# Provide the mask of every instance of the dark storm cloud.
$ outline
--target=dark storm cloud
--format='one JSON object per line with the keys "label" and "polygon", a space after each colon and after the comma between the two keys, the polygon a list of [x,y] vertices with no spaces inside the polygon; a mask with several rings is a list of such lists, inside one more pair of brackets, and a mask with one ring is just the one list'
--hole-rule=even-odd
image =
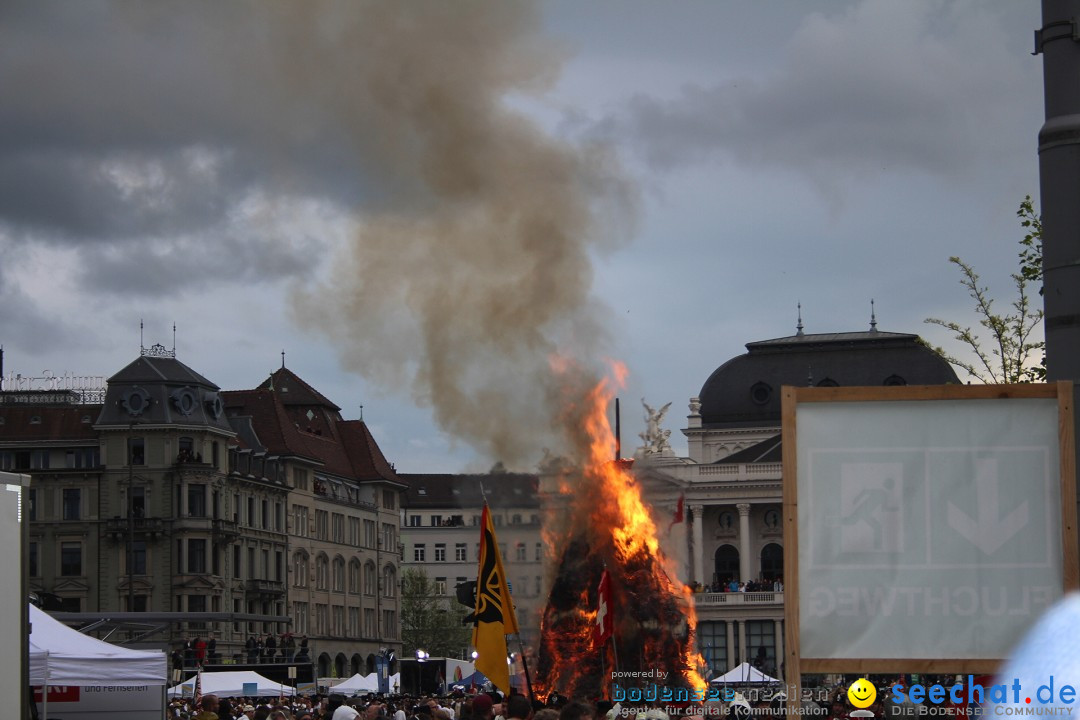
{"label": "dark storm cloud", "polygon": [[[205,263],[201,276],[235,276],[235,263],[255,258],[254,268],[265,278],[309,270],[314,260],[310,244],[238,227],[235,209],[256,192],[290,203],[313,198],[346,209],[386,199],[397,183],[393,175],[356,159],[376,160],[373,139],[363,134],[364,106],[350,84],[349,68],[367,62],[365,48],[350,45],[346,36],[362,20],[361,5],[348,3],[214,2],[197,1],[166,5],[122,2],[6,3],[0,13],[0,84],[6,101],[0,104],[0,226],[19,241],[75,248],[88,266],[83,276],[98,283],[112,274],[163,277],[171,267],[193,265],[197,256],[232,262]],[[167,291],[174,284],[153,282],[145,289]],[[156,269],[141,266],[165,257]],[[164,247],[175,238],[180,248]]]}
{"label": "dark storm cloud", "polygon": [[747,77],[717,69],[724,79],[713,85],[685,86],[672,98],[639,95],[629,103],[623,116],[607,119],[608,126],[633,138],[641,152],[656,168],[720,158],[747,166],[792,168],[827,184],[884,170],[906,169],[953,177],[970,171],[983,158],[992,158],[1003,149],[984,147],[983,140],[992,130],[1019,125],[1020,114],[1009,100],[1026,75],[1003,33],[1001,12],[977,3],[928,1],[904,3],[868,0],[831,14],[809,14],[783,49],[784,64],[770,75]]}

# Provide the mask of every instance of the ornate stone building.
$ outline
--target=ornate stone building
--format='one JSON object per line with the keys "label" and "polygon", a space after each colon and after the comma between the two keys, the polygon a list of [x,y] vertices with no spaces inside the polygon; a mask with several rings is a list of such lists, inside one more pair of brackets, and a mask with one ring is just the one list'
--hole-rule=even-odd
{"label": "ornate stone building", "polygon": [[405,474],[400,477],[409,485],[402,513],[403,567],[421,568],[434,583],[437,594],[454,597],[456,584],[477,579],[481,511],[485,497],[489,505],[523,641],[527,645],[538,640],[540,617],[544,602],[543,592],[545,555],[541,530],[542,519],[538,491],[538,476],[529,474],[494,472],[485,474]]}
{"label": "ornate stone building", "polygon": [[356,672],[366,674],[375,671],[376,657],[382,647],[400,650],[399,619],[399,522],[400,494],[406,488],[382,453],[363,420],[343,421],[339,407],[283,366],[255,390],[224,393],[227,417],[239,433],[238,457],[241,468],[267,457],[277,464],[290,489],[284,511],[290,543],[280,584],[272,589],[287,597],[295,634],[311,637],[319,675],[347,677]]}
{"label": "ornate stone building", "polygon": [[[860,386],[959,383],[951,366],[914,335],[879,331],[872,323],[870,331],[805,335],[800,327],[797,335],[747,344],[747,353],[728,360],[710,375],[696,397],[691,398],[684,434],[690,443],[688,457],[676,457],[670,449],[640,453],[634,468],[659,516],[675,518],[680,496],[684,506],[683,522],[673,524],[667,541],[685,549],[684,580],[701,586],[696,596],[699,648],[715,673],[721,673],[745,661],[754,662],[767,672],[778,673],[777,658],[783,657],[783,579],[781,428],[781,387],[785,385]],[[751,584],[752,592],[719,592],[720,586],[731,582]]]}
{"label": "ornate stone building", "polygon": [[[163,632],[149,637],[175,648],[186,638],[213,635],[222,661],[247,661],[246,640],[289,632],[310,638],[310,656],[322,676],[372,671],[381,649],[398,649],[399,496],[404,488],[363,422],[342,420],[339,408],[284,367],[252,391],[225,392],[156,345],[109,379],[103,404],[82,404],[77,392],[0,392],[0,469],[28,472],[30,589],[49,599],[54,610],[81,613],[145,613],[148,628],[160,623]],[[233,614],[175,624],[160,613]]]}

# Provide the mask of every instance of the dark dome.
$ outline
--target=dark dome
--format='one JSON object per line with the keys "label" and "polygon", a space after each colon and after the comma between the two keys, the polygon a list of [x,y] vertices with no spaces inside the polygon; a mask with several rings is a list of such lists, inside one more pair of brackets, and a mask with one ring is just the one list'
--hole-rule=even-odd
{"label": "dark dome", "polygon": [[219,391],[219,387],[173,357],[166,357],[143,354],[109,379],[105,400],[96,425],[122,427],[134,424],[204,426],[232,432],[224,413],[224,403]]}
{"label": "dark dome", "polygon": [[959,384],[959,380],[950,364],[921,341],[917,335],[875,331],[865,332],[799,335],[747,344],[748,353],[731,359],[713,372],[703,385],[700,395],[702,426],[779,426],[781,417],[781,387],[785,385],[806,386],[857,386]]}

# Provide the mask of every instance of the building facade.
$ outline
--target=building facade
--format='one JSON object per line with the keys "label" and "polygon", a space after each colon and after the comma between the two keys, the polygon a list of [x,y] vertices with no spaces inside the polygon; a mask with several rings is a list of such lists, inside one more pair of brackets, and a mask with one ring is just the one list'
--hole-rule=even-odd
{"label": "building facade", "polygon": [[[286,656],[313,661],[322,676],[373,671],[378,654],[400,648],[398,624],[399,510],[402,485],[363,422],[342,420],[339,408],[283,367],[255,390],[225,392],[156,345],[109,379],[103,403],[85,404],[75,392],[0,392],[0,469],[29,473],[33,477],[28,491],[30,587],[55,610],[78,613],[190,613],[184,623],[167,623],[151,639],[178,651],[185,642],[214,640],[200,655],[206,663],[285,662]],[[272,644],[277,647],[251,653],[250,644]]]}
{"label": "building facade", "polygon": [[544,604],[544,580],[545,554],[542,533],[542,521],[537,475],[493,471],[486,474],[404,474],[400,476],[408,486],[401,518],[404,550],[403,567],[423,570],[434,584],[436,593],[454,598],[456,585],[477,578],[482,506],[487,499],[514,605],[523,644],[530,645],[538,640],[540,618]]}
{"label": "building facade", "polygon": [[[803,334],[747,344],[747,353],[729,360],[714,371],[690,403],[684,435],[688,438],[689,457],[677,457],[670,451],[640,454],[634,468],[658,516],[675,517],[681,497],[684,507],[683,521],[672,526],[668,539],[685,559],[683,581],[695,586],[699,649],[715,675],[748,661],[767,673],[782,674],[784,597],[783,581],[781,386],[864,386],[960,383],[951,366],[914,335],[878,331],[874,325],[866,332]],[[732,581],[744,591],[730,593]]]}

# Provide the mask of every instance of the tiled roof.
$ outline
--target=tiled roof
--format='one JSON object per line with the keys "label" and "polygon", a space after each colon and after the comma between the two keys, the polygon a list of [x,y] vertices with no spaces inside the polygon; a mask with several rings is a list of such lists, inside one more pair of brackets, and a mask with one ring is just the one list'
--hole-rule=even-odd
{"label": "tiled roof", "polygon": [[101,405],[53,406],[12,405],[0,407],[0,435],[4,442],[69,440],[74,441],[96,441],[98,436],[94,429],[93,424],[101,410]]}
{"label": "tiled roof", "polygon": [[215,384],[174,358],[147,356],[140,356],[108,379],[108,383],[175,383],[200,385],[215,390],[220,389]]}
{"label": "tiled roof", "polygon": [[[291,372],[283,369],[277,372],[257,390],[223,392],[227,416],[237,425],[250,423],[250,430],[242,433],[249,445],[256,439],[269,454],[304,458],[319,463],[327,473],[363,481],[380,480],[397,481],[396,473],[379,448],[366,425],[361,421],[342,421],[337,406],[324,398]],[[306,395],[311,403],[295,402],[302,395]],[[288,394],[280,389],[282,380],[289,386]]]}
{"label": "tiled roof", "polygon": [[380,479],[400,482],[400,478],[391,464],[386,459],[367,426],[362,420],[341,421],[337,426],[344,446],[352,463],[356,478],[361,479]]}
{"label": "tiled roof", "polygon": [[330,408],[334,411],[341,411],[339,407],[316,390],[289,369],[282,367],[269,376],[257,389],[271,389],[280,394],[281,399],[286,406],[300,405],[311,406],[321,406]]}
{"label": "tiled roof", "polygon": [[399,474],[398,478],[409,486],[402,506],[409,508],[482,508],[485,497],[492,508],[539,507],[538,488],[539,480],[537,475],[521,473],[485,473],[481,474]]}

